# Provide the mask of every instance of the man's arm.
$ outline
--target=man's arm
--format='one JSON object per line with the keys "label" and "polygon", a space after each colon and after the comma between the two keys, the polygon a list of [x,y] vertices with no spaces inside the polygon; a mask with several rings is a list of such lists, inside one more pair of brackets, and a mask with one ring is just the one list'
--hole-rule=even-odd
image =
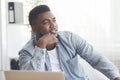
{"label": "man's arm", "polygon": [[44,49],[40,49],[39,47],[35,46],[35,48],[30,51],[32,52],[25,50],[23,50],[19,52],[19,63],[20,69],[25,70],[33,70],[44,71],[45,67],[44,68],[45,60],[45,56],[46,50]]}
{"label": "man's arm", "polygon": [[84,40],[80,37],[76,35],[72,34],[72,42],[74,43],[73,46],[74,46],[76,50],[76,54],[77,53],[85,60],[94,68],[100,71],[101,72],[110,79],[113,80],[116,78],[116,80],[118,79],[118,80],[120,79],[116,77],[120,77],[119,71],[115,65],[109,60],[107,59],[109,58],[107,58],[95,50],[92,46],[93,45],[91,45]]}

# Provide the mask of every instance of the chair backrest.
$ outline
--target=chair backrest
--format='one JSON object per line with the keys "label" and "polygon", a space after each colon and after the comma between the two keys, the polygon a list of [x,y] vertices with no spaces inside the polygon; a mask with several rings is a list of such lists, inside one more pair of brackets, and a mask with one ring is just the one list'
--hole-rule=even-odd
{"label": "chair backrest", "polygon": [[13,58],[12,60],[11,58],[10,65],[11,70],[19,70],[19,60]]}

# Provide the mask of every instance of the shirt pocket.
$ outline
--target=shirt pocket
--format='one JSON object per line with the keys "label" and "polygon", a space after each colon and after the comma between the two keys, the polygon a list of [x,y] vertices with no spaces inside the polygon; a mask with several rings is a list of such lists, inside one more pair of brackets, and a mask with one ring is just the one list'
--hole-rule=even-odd
{"label": "shirt pocket", "polygon": [[82,77],[85,76],[84,70],[82,66],[79,62],[78,60],[78,56],[74,56],[76,57],[71,58],[73,59],[67,60],[68,67],[70,72],[71,73],[76,76],[78,77]]}

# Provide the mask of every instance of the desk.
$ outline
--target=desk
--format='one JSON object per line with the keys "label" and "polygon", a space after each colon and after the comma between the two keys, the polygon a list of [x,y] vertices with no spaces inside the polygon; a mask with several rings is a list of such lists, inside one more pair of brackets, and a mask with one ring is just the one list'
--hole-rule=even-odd
{"label": "desk", "polygon": [[0,80],[5,80],[4,74],[3,71],[0,71]]}

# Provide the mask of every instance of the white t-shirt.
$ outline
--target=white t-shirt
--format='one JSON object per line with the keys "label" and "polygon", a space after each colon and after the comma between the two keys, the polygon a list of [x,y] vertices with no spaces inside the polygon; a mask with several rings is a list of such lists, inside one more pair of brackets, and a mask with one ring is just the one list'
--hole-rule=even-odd
{"label": "white t-shirt", "polygon": [[49,55],[50,60],[52,69],[52,71],[59,72],[61,71],[60,66],[60,65],[57,52],[55,47],[53,50],[47,51]]}

